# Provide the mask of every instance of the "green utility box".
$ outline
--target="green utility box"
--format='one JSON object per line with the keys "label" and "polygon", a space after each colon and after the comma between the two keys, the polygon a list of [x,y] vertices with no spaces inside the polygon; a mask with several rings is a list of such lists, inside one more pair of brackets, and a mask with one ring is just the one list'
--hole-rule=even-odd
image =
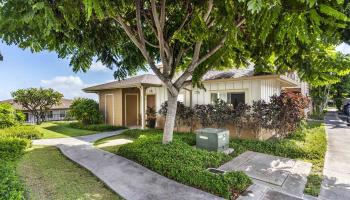
{"label": "green utility box", "polygon": [[202,129],[196,130],[196,147],[202,149],[204,149],[210,151],[216,151],[220,152],[225,150],[229,148],[229,131],[224,129],[206,128]]}

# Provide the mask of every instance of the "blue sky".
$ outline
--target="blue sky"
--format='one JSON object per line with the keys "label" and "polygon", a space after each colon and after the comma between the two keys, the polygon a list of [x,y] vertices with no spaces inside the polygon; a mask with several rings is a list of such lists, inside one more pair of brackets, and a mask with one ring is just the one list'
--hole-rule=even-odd
{"label": "blue sky", "polygon": [[[11,98],[11,92],[20,88],[39,87],[52,88],[64,94],[65,98],[73,98],[81,96],[93,98],[97,99],[97,95],[93,94],[87,94],[81,91],[82,88],[96,84],[108,82],[113,80],[113,71],[106,68],[100,63],[94,63],[91,68],[87,73],[80,72],[74,73],[69,65],[69,60],[65,59],[59,59],[56,53],[52,52],[31,53],[31,50],[23,50],[14,45],[9,46],[0,42],[0,50],[4,57],[4,60],[0,64],[0,100],[8,99]],[[350,53],[350,46],[343,44],[337,47],[338,50],[348,54]]]}
{"label": "blue sky", "polygon": [[69,65],[69,59],[59,59],[56,53],[52,52],[31,53],[31,50],[23,50],[14,45],[10,46],[0,43],[0,50],[4,58],[4,59],[0,64],[0,100],[11,98],[11,91],[14,91],[20,88],[41,87],[52,88],[61,92],[67,98],[72,98],[82,96],[96,98],[98,95],[90,94],[86,94],[80,90],[88,86],[113,80],[113,71],[105,67],[100,63],[94,63],[91,68],[87,73],[80,72],[74,73]]}

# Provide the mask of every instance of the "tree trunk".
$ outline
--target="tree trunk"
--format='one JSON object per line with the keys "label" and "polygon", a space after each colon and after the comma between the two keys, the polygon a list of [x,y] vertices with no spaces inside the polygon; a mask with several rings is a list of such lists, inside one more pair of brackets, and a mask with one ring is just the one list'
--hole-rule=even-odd
{"label": "tree trunk", "polygon": [[34,115],[34,116],[36,120],[36,124],[39,125],[41,124],[41,119],[40,121],[41,117],[37,115]]}
{"label": "tree trunk", "polygon": [[177,103],[177,99],[178,95],[175,96],[171,94],[168,91],[167,111],[164,129],[163,138],[163,144],[166,144],[172,141],[175,122],[176,117]]}

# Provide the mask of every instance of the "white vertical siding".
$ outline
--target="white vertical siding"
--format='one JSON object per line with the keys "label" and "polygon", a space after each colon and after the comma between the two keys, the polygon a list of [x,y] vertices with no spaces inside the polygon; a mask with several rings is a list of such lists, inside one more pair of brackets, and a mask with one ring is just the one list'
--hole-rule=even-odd
{"label": "white vertical siding", "polygon": [[[203,84],[206,90],[197,88],[187,87],[187,89],[192,90],[192,106],[199,104],[210,104],[210,94],[214,92],[245,92],[246,96],[246,103],[250,104],[254,101],[261,99],[265,100],[266,102],[270,102],[270,97],[275,94],[280,94],[281,89],[280,82],[276,79],[250,79],[246,80],[228,81],[207,82]],[[156,95],[156,105],[158,111],[161,104],[167,100],[167,90],[164,86],[162,87],[156,87],[152,88]],[[184,95],[185,105],[189,106],[191,105],[190,98],[191,92],[183,89],[179,92]]]}
{"label": "white vertical siding", "polygon": [[280,83],[278,80],[274,79],[268,79],[264,80],[261,80],[261,99],[267,101],[265,102],[270,102],[270,97],[276,94],[277,95],[279,95],[281,90]]}

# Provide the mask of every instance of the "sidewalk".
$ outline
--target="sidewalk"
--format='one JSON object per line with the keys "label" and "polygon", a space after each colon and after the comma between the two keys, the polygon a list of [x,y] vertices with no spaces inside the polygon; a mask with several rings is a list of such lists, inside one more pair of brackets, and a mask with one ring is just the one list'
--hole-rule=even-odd
{"label": "sidewalk", "polygon": [[346,123],[339,119],[336,111],[328,112],[325,118],[327,136],[328,138],[328,148],[325,159],[325,164],[323,173],[324,177],[321,190],[319,197],[321,199],[330,199],[345,200],[350,199],[350,127],[348,127]]}

